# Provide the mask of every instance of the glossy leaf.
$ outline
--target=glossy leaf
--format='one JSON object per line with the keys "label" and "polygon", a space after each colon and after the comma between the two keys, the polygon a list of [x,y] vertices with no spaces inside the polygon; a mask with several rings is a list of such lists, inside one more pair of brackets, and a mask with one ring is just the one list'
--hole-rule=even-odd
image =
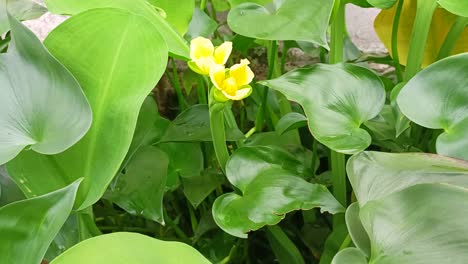
{"label": "glossy leaf", "polygon": [[262,5],[272,4],[273,0],[226,0],[230,2],[231,8],[233,8],[239,5],[246,3],[256,3]]}
{"label": "glossy leaf", "polygon": [[360,210],[359,205],[356,201],[348,207],[346,211],[346,223],[348,230],[349,234],[357,248],[359,248],[365,256],[370,256],[371,250],[371,243],[368,235],[366,231],[362,225],[359,214]]}
{"label": "glossy leaf", "polygon": [[208,169],[196,175],[189,177],[185,176],[181,177],[183,185],[183,191],[185,195],[190,202],[195,208],[199,206],[208,196],[210,194],[226,180],[223,174],[217,170],[213,169]]}
{"label": "glossy leaf", "polygon": [[[378,152],[363,152],[352,157],[348,160],[347,169],[348,177],[361,208],[368,202],[373,200],[382,199],[390,194],[407,188],[414,185],[426,183],[446,183],[464,187],[468,187],[468,162],[432,154],[416,153],[402,153],[398,154]],[[379,178],[374,176],[379,174]]]}
{"label": "glossy leaf", "polygon": [[197,251],[193,248],[185,244],[178,242],[168,242],[155,239],[140,234],[132,233],[113,233],[100,236],[86,240],[75,246],[51,262],[51,264],[83,264],[81,263],[94,264],[110,263],[117,264],[128,264],[129,262],[141,264],[151,264],[155,263],[174,264],[184,263],[199,264],[209,264],[210,262],[206,259]]}
{"label": "glossy leaf", "polygon": [[[455,21],[457,17],[443,9],[437,8],[433,16],[427,43],[425,47],[424,54],[423,67],[427,66],[435,61],[439,51],[448,33]],[[398,32],[398,47],[400,63],[403,65],[407,64],[409,49],[409,43],[412,32],[416,14],[417,4],[417,0],[404,0]],[[381,40],[389,51],[391,54],[391,41],[393,22],[396,8],[396,4],[394,7],[382,11],[377,17],[374,24],[376,32]],[[465,29],[454,48],[451,54],[456,54],[468,51],[468,28]]]}
{"label": "glossy leaf", "polygon": [[48,10],[42,6],[31,0],[0,0],[0,35],[1,35],[10,29],[10,25],[7,14],[4,10],[5,9],[5,5],[8,1],[7,9],[10,14],[15,18],[20,21],[30,20],[35,19],[41,17]]}
{"label": "glossy leaf", "polygon": [[360,215],[362,222],[370,237],[372,245],[372,256],[369,263],[384,264],[396,263],[433,264],[445,263],[464,264],[468,258],[466,247],[468,243],[468,228],[465,221],[468,214],[468,206],[466,202],[468,195],[467,189],[445,184],[420,184],[392,194],[382,199],[369,202],[361,208]]}
{"label": "glossy leaf", "polygon": [[[242,193],[227,193],[217,198],[213,206],[213,216],[216,223],[226,232],[237,237],[246,238],[246,233],[256,230],[266,225],[274,225],[278,223],[284,218],[286,213],[296,210],[308,210],[316,207],[333,214],[343,212],[343,208],[329,192],[325,186],[309,183],[301,178],[292,165],[292,170],[281,169],[281,164],[269,163],[264,160],[268,147],[259,147],[260,158],[253,159],[251,154],[253,147],[240,149],[233,154],[227,164],[226,171],[228,180]],[[273,155],[274,160],[282,159]]]}
{"label": "glossy leaf", "polygon": [[[202,141],[212,141],[210,126],[208,105],[194,105],[177,116],[175,120],[172,121],[161,141],[162,142],[179,142]],[[226,137],[228,141],[235,141],[244,139],[244,136],[242,132],[236,128],[226,128]]]}
{"label": "glossy leaf", "polygon": [[444,8],[450,12],[459,16],[468,17],[468,3],[467,1],[459,0],[438,0],[438,3]]}
{"label": "glossy leaf", "polygon": [[167,173],[169,162],[167,155],[162,151],[156,147],[150,146],[146,146],[140,148],[133,156],[126,167],[124,172],[116,176],[114,183],[106,194],[106,198],[114,202],[128,212],[134,215],[140,215],[148,219],[164,224],[163,211],[163,200],[166,184]]}
{"label": "glossy leaf", "polygon": [[346,248],[338,253],[333,259],[331,263],[332,264],[368,264],[366,256],[358,249],[354,248]]}
{"label": "glossy leaf", "polygon": [[328,47],[326,35],[334,1],[330,0],[317,0],[313,1],[307,0],[275,0],[273,5],[268,8],[259,4],[253,3],[245,3],[232,8],[228,16],[228,24],[233,31],[244,36],[260,39],[273,40],[291,40],[306,41],[314,43],[324,47]]}
{"label": "glossy leaf", "polygon": [[218,26],[216,22],[203,11],[196,7],[193,12],[193,16],[188,28],[188,30],[185,36],[188,41],[200,36],[203,37],[208,38],[214,33]]}
{"label": "glossy leaf", "polygon": [[373,6],[382,9],[387,9],[393,7],[398,0],[366,0]]}
{"label": "glossy leaf", "polygon": [[94,203],[102,196],[108,185],[116,174],[130,146],[140,108],[144,100],[157,83],[164,71],[167,61],[167,51],[163,40],[155,29],[145,18],[120,9],[94,9],[72,17],[55,29],[46,40],[46,47],[75,75],[82,86],[93,109],[94,122],[88,134],[77,144],[65,152],[54,156],[37,155],[31,152],[24,152],[11,163],[8,168],[11,175],[24,191],[29,190],[29,195],[41,194],[65,185],[69,182],[81,177],[85,178],[79,191],[76,206],[80,208],[85,208]]}
{"label": "glossy leaf", "polygon": [[276,126],[276,130],[279,134],[283,134],[286,132],[299,128],[307,126],[307,118],[303,115],[299,113],[293,112],[292,112],[283,116],[278,122]]}
{"label": "glossy leaf", "polygon": [[1,208],[0,209],[0,254],[3,263],[40,263],[49,245],[65,222],[73,207],[75,197],[80,181],[77,181],[62,189],[37,197],[13,203]]}
{"label": "glossy leaf", "polygon": [[10,16],[9,22],[12,28],[12,39],[8,53],[0,55],[0,123],[0,164],[4,164],[19,154],[26,146],[37,152],[47,154],[55,154],[64,151],[80,140],[90,127],[92,117],[90,107],[79,84],[66,68],[62,65],[48,52],[35,35],[19,22]]}
{"label": "glossy leaf", "polygon": [[361,128],[361,124],[378,115],[384,105],[385,99],[385,90],[379,77],[369,70],[361,67],[349,64],[335,65],[319,64],[311,67],[294,70],[276,79],[265,81],[264,84],[284,94],[289,99],[302,105],[309,121],[309,129],[317,140],[328,147],[338,152],[349,154],[357,153],[367,148],[371,142],[371,137],[368,132]]}
{"label": "glossy leaf", "polygon": [[185,34],[187,30],[193,14],[195,6],[195,0],[183,0],[179,1],[167,0],[146,0],[155,6],[160,8],[164,11],[166,15],[166,19],[171,26],[181,35]]}
{"label": "glossy leaf", "polygon": [[25,199],[24,195],[17,185],[12,181],[6,170],[4,166],[0,166],[0,207],[4,206],[13,202],[14,202]]}
{"label": "glossy leaf", "polygon": [[438,138],[436,143],[437,153],[467,160],[468,160],[468,118],[468,53],[465,53],[447,58],[437,62],[423,70],[407,83],[400,92],[397,101],[399,107],[404,115],[414,122],[422,126],[434,129],[443,129],[444,131]]}
{"label": "glossy leaf", "polygon": [[[156,10],[152,5],[145,0],[85,0],[87,1],[79,0],[44,0],[50,12],[57,14],[74,15],[78,14],[87,10],[98,8],[120,8],[142,16],[148,19],[147,21],[153,24],[159,33],[160,34],[155,33],[155,38],[162,36],[167,44],[169,52],[182,58],[189,58],[189,48],[186,42],[169,24]],[[158,42],[155,42],[157,46],[162,45]]]}

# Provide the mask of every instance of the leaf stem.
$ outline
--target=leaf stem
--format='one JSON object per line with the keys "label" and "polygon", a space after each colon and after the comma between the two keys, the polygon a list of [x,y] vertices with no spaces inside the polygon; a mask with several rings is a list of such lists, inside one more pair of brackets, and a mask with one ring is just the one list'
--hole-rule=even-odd
{"label": "leaf stem", "polygon": [[175,91],[177,95],[178,100],[179,110],[182,111],[186,109],[186,104],[182,90],[180,81],[177,69],[177,67],[173,58],[171,58],[172,75],[168,74],[167,75],[171,81]]}
{"label": "leaf stem", "polygon": [[400,20],[403,4],[404,0],[398,0],[398,1],[393,22],[392,33],[392,45],[391,45],[393,60],[395,64],[395,68],[397,77],[399,83],[403,80],[403,76],[402,69],[399,58],[398,43],[398,35]]}
{"label": "leaf stem", "polygon": [[200,8],[203,12],[206,8],[206,6],[207,0],[201,0],[200,4]]}
{"label": "leaf stem", "polygon": [[433,15],[438,5],[436,0],[426,0],[424,1],[417,1],[417,7],[416,16],[410,40],[410,45],[409,49],[407,65],[405,75],[405,81],[409,81],[413,77],[420,71],[423,61],[425,48],[429,33]]}
{"label": "leaf stem", "polygon": [[345,1],[341,0],[336,0],[333,9],[333,15],[334,13],[333,21],[331,25],[331,35],[330,44],[331,48],[330,53],[330,64],[342,63],[343,59],[343,47],[345,28]]}
{"label": "leaf stem", "polygon": [[229,158],[229,153],[226,144],[226,139],[224,121],[224,112],[225,104],[216,102],[212,95],[212,91],[210,94],[210,104],[209,108],[210,120],[210,125],[215,153],[219,164],[221,168],[224,173],[226,172],[225,170],[227,162]]}
{"label": "leaf stem", "polygon": [[452,26],[449,32],[446,37],[444,42],[438,54],[437,60],[439,60],[448,57],[454,48],[458,40],[461,36],[464,31],[465,28],[468,23],[468,17],[458,17]]}

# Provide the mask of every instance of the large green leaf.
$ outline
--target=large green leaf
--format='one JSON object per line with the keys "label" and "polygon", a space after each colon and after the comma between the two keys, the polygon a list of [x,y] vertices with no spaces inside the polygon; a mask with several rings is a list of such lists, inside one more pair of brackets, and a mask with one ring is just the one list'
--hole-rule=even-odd
{"label": "large green leaf", "polygon": [[195,5],[195,0],[180,0],[176,1],[172,0],[146,0],[155,6],[163,9],[166,15],[166,19],[171,26],[180,34],[182,35],[186,33],[194,11]]}
{"label": "large green leaf", "polygon": [[7,14],[5,11],[5,6],[8,1],[7,9],[10,14],[15,18],[20,21],[30,20],[38,18],[42,16],[47,10],[47,9],[42,6],[31,0],[0,0],[0,35],[1,35],[10,29],[10,25]]}
{"label": "large green leaf", "polygon": [[189,49],[186,42],[168,23],[155,9],[152,5],[145,0],[85,0],[87,1],[79,0],[45,0],[47,6],[52,13],[61,14],[74,15],[90,9],[101,8],[119,8],[124,9],[136,14],[143,16],[149,20],[147,22],[152,23],[160,34],[163,37],[169,48],[169,52],[173,53],[173,54],[183,58],[189,58]]}
{"label": "large green leaf", "polygon": [[359,215],[360,210],[359,205],[356,201],[348,207],[346,211],[346,223],[348,230],[350,236],[356,247],[361,250],[365,256],[370,256],[371,250],[371,243],[369,237],[367,233],[362,225]]}
{"label": "large green leaf", "polygon": [[25,199],[25,197],[21,190],[19,188],[10,177],[7,172],[4,166],[0,166],[0,207],[11,203],[14,202]]}
{"label": "large green leaf", "polygon": [[331,263],[332,264],[368,264],[366,256],[358,249],[354,248],[346,248],[338,253],[333,259]]}
{"label": "large green leaf", "polygon": [[303,68],[292,71],[276,79],[264,81],[264,84],[284,94],[289,99],[297,102],[302,105],[309,121],[309,128],[315,138],[323,144],[336,151],[347,154],[357,153],[367,148],[371,142],[371,137],[368,132],[360,128],[361,124],[378,115],[384,105],[385,99],[385,91],[380,78],[371,71],[361,67],[349,64],[341,64],[331,65],[319,64],[308,68]]}
{"label": "large green leaf", "polygon": [[21,264],[40,263],[48,247],[66,220],[72,209],[76,193],[79,185],[79,181],[77,181],[62,189],[37,197],[13,203],[1,208],[0,209],[0,254],[2,263],[16,263]]}
{"label": "large green leaf", "polygon": [[155,239],[142,235],[134,233],[115,233],[104,235],[89,239],[82,242],[69,250],[50,263],[53,264],[101,264],[105,263],[120,264],[138,263],[139,264],[152,264],[156,263],[173,264],[187,263],[194,264],[210,264],[210,262],[206,259],[197,251],[191,247],[185,244],[177,242],[168,242]]}
{"label": "large green leaf", "polygon": [[24,191],[29,190],[29,195],[46,193],[81,177],[85,178],[79,191],[76,204],[77,208],[85,208],[98,201],[117,172],[130,146],[140,108],[145,98],[150,92],[163,74],[167,61],[167,52],[166,45],[156,29],[144,17],[119,9],[93,9],[72,17],[53,31],[46,40],[46,47],[78,78],[93,109],[94,122],[88,134],[77,144],[62,154],[51,156],[41,155],[26,151],[9,164],[8,168],[11,175]]}
{"label": "large green leaf", "polygon": [[313,1],[307,0],[274,0],[270,8],[254,3],[244,3],[233,8],[228,15],[228,24],[233,31],[244,36],[260,39],[273,40],[291,40],[306,41],[318,44],[324,47],[328,47],[326,35],[333,6],[333,0],[317,0]]}
{"label": "large green leaf", "polygon": [[166,185],[167,172],[169,161],[167,155],[162,151],[156,147],[152,146],[143,146],[133,156],[124,172],[118,175],[111,187],[106,194],[106,198],[114,202],[128,212],[137,215],[141,215],[151,220],[164,224],[163,211],[163,198]]}
{"label": "large green leaf", "polygon": [[218,24],[206,13],[198,8],[195,8],[194,10],[192,19],[189,25],[188,31],[185,36],[186,39],[190,40],[200,36],[208,38],[214,33],[218,26]]}
{"label": "large green leaf", "polygon": [[361,208],[360,215],[363,225],[367,231],[371,240],[372,248],[370,263],[381,264],[409,263],[416,264],[438,264],[443,263],[464,264],[468,258],[468,228],[466,221],[468,214],[468,190],[463,188],[445,184],[420,184],[390,195],[382,199],[369,202]]}
{"label": "large green leaf", "polygon": [[77,142],[89,129],[92,117],[90,107],[79,84],[66,68],[59,63],[44,47],[33,33],[14,18],[10,17],[9,21],[12,28],[12,41],[8,53],[0,55],[0,164],[4,164],[19,154],[26,146],[37,152],[47,154],[54,154],[59,153],[67,149]]}
{"label": "large green leaf", "polygon": [[347,169],[348,177],[361,208],[368,202],[373,200],[382,199],[390,194],[407,188],[414,185],[426,183],[445,183],[459,186],[468,187],[468,162],[464,161],[431,154],[415,153],[403,153],[399,154],[378,152],[363,152],[352,157],[348,160]]}
{"label": "large green leaf", "polygon": [[455,15],[461,16],[468,17],[468,1],[460,0],[439,0],[438,3],[444,8],[452,13],[457,14]]}
{"label": "large green leaf", "polygon": [[468,53],[462,54],[450,57],[437,62],[420,72],[403,87],[398,96],[397,102],[403,114],[412,121],[422,126],[434,129],[443,129],[444,131],[438,138],[436,143],[437,153],[468,160],[468,137],[466,136],[468,132]]}
{"label": "large green leaf", "polygon": [[[301,178],[297,170],[297,164],[283,159],[284,155],[276,151],[269,154],[270,147],[259,147],[257,152],[254,147],[246,147],[240,149],[233,154],[227,164],[226,170],[227,178],[241,193],[227,193],[217,198],[213,206],[213,216],[216,223],[229,234],[243,238],[247,237],[246,232],[257,230],[266,225],[274,225],[278,223],[284,218],[286,213],[296,210],[306,210],[318,207],[333,214],[345,211],[342,207],[329,192],[325,186],[309,183]],[[258,153],[259,157],[253,159],[251,153]],[[273,163],[268,163],[269,159],[273,159]],[[277,162],[283,160],[285,164]]]}

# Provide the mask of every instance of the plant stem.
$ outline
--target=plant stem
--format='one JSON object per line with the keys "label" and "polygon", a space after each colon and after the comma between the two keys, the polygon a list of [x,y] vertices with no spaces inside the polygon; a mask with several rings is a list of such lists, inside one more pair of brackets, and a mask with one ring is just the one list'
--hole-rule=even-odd
{"label": "plant stem", "polygon": [[204,86],[206,86],[204,78],[201,76],[199,76],[197,82],[197,90],[198,100],[199,104],[208,104],[207,100],[206,95],[208,89]]}
{"label": "plant stem", "polygon": [[229,158],[229,153],[226,144],[226,139],[224,123],[224,110],[225,106],[224,103],[217,103],[214,98],[210,95],[210,100],[213,102],[210,102],[210,124],[213,142],[214,147],[216,156],[219,164],[223,172],[225,173],[226,164]]}
{"label": "plant stem", "polygon": [[438,4],[436,0],[426,0],[424,1],[417,1],[417,7],[416,16],[410,40],[410,45],[409,49],[407,65],[405,75],[405,81],[409,80],[413,77],[420,71],[423,61],[425,48],[429,33],[432,20],[433,14],[436,9]]}
{"label": "plant stem", "polygon": [[[335,0],[334,11],[334,21],[331,26],[331,37],[330,64],[342,63],[343,59],[343,51],[345,27],[345,2],[341,0]],[[346,183],[345,160],[345,155],[331,150],[330,160],[331,164],[332,176],[333,192],[335,197],[343,206],[347,207],[346,196]],[[334,216],[334,228],[345,224],[344,214]]]}
{"label": "plant stem", "polygon": [[206,6],[207,0],[201,0],[200,4],[200,8],[203,12],[206,8]]}
{"label": "plant stem", "polygon": [[402,68],[399,60],[398,41],[398,33],[400,21],[401,13],[403,5],[404,0],[398,0],[398,1],[393,22],[392,33],[392,45],[391,45],[393,60],[395,64],[396,73],[399,84],[403,79],[403,77]]}
{"label": "plant stem", "polygon": [[464,31],[466,25],[468,25],[468,17],[458,17],[452,26],[449,32],[446,37],[444,42],[438,54],[437,60],[439,60],[449,56],[456,44],[461,35]]}
{"label": "plant stem", "polygon": [[180,82],[178,73],[175,61],[172,57],[170,60],[171,61],[172,71],[172,78],[169,73],[168,76],[171,81],[177,96],[178,100],[179,110],[182,111],[186,109],[186,105]]}

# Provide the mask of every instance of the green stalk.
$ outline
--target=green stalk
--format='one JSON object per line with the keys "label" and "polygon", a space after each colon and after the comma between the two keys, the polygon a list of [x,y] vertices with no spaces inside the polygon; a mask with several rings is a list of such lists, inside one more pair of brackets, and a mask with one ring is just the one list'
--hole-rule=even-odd
{"label": "green stalk", "polygon": [[206,89],[205,85],[205,81],[203,77],[201,76],[199,76],[197,82],[197,90],[198,100],[199,104],[208,104],[206,96],[207,92],[205,92],[209,89]]}
{"label": "green stalk", "polygon": [[182,111],[186,109],[186,104],[182,90],[182,88],[179,77],[175,61],[172,57],[170,60],[171,61],[172,71],[172,77],[169,73],[167,75],[171,81],[175,91],[177,95],[178,100],[179,110]]}
{"label": "green stalk", "polygon": [[[230,107],[226,107],[224,112],[225,122],[228,128],[235,129],[239,129],[234,115],[232,111],[232,105],[228,106]],[[237,140],[236,143],[237,147],[241,147],[243,144],[243,140]]]}
{"label": "green stalk", "polygon": [[86,240],[86,239],[101,235],[102,234],[95,222],[94,217],[92,206],[77,212],[78,224],[78,229],[79,237],[80,241]]}
{"label": "green stalk", "polygon": [[391,46],[392,51],[393,59],[395,63],[396,75],[397,75],[398,83],[399,83],[403,80],[403,76],[402,69],[399,59],[398,44],[398,31],[399,27],[402,8],[404,0],[398,0],[398,1],[393,22],[392,33],[392,48]]}
{"label": "green stalk", "polygon": [[206,8],[206,6],[207,0],[201,0],[200,4],[200,8],[203,12]]}
{"label": "green stalk", "polygon": [[223,172],[225,173],[225,169],[227,162],[229,158],[229,153],[226,144],[226,139],[224,123],[224,110],[225,106],[224,103],[217,103],[214,98],[210,94],[210,124],[213,142],[214,147],[216,156],[219,164]]}
{"label": "green stalk", "polygon": [[280,264],[306,264],[299,250],[293,242],[289,238],[279,225],[275,225],[273,226],[268,226],[266,230],[267,238],[274,253],[278,259]]}
{"label": "green stalk", "polygon": [[410,44],[407,64],[405,76],[405,81],[409,80],[413,77],[420,71],[423,61],[425,48],[429,33],[433,15],[438,5],[436,0],[426,0],[422,1],[417,1],[417,7],[416,16],[410,40]]}
{"label": "green stalk", "polygon": [[451,29],[447,35],[445,40],[438,54],[437,60],[439,60],[449,56],[456,44],[461,35],[464,31],[466,25],[468,25],[468,17],[458,17],[454,23]]}
{"label": "green stalk", "polygon": [[[330,64],[342,63],[343,59],[345,24],[345,1],[340,0],[336,0],[334,7],[334,21],[331,26],[331,37]],[[333,192],[335,197],[343,206],[347,207],[346,194],[347,194],[346,187],[345,157],[346,155],[331,150],[330,160],[331,164],[332,176]],[[345,224],[344,214],[334,216],[334,228]]]}

